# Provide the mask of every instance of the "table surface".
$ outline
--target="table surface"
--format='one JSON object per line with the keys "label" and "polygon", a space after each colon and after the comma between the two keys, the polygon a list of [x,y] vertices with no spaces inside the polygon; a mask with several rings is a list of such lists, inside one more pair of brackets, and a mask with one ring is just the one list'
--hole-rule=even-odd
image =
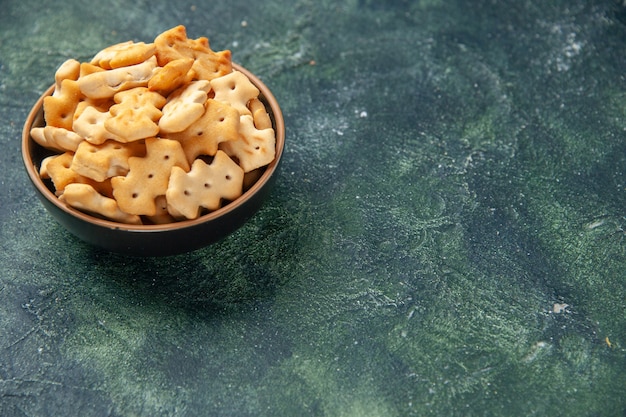
{"label": "table surface", "polygon": [[[107,2],[4,0],[0,20],[0,207],[0,415],[5,416],[466,416],[513,415],[624,416],[626,412],[626,147],[626,4],[616,0],[529,0],[521,2],[416,0],[288,1],[163,1]],[[270,198],[248,223],[221,242],[189,254],[162,258],[135,258],[107,253],[79,241],[50,218],[29,184],[20,155],[21,128],[31,105],[52,81],[55,69],[68,57],[86,61],[104,46],[128,40],[149,42],[158,34],[182,23],[191,38],[207,36],[214,50],[231,49],[234,60],[255,73],[272,89],[284,112],[288,136],[283,162]]]}

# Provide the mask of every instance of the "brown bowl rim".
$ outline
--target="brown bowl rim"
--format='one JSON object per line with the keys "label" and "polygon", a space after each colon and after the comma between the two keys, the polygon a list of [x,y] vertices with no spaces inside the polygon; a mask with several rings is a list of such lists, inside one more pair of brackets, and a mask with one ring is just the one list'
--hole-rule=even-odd
{"label": "brown bowl rim", "polygon": [[38,170],[32,158],[31,151],[33,146],[42,147],[31,138],[30,131],[42,108],[44,98],[52,94],[55,85],[50,86],[38,99],[27,116],[22,133],[22,155],[26,170],[31,181],[39,192],[49,201],[64,212],[83,221],[102,227],[124,231],[135,232],[152,232],[178,230],[195,226],[216,220],[226,214],[234,211],[241,207],[257,193],[270,179],[276,170],[283,153],[285,142],[285,127],[283,115],[277,100],[268,87],[254,74],[239,64],[232,63],[233,70],[242,71],[260,91],[260,98],[268,104],[270,108],[268,112],[273,121],[276,138],[276,154],[274,160],[266,166],[264,171],[257,181],[239,197],[233,201],[218,209],[197,218],[162,224],[149,224],[141,225],[127,224],[99,218],[73,208],[63,202],[48,188],[40,177]]}

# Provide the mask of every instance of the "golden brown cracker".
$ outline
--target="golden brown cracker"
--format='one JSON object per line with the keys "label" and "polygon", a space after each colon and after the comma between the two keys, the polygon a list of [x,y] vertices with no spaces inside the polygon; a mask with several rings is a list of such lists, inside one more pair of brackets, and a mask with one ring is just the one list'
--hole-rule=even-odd
{"label": "golden brown cracker", "polygon": [[107,47],[97,53],[92,59],[90,63],[98,66],[104,69],[113,69],[142,63],[154,55],[156,48],[154,44],[150,43],[127,41]]}
{"label": "golden brown cracker", "polygon": [[218,150],[210,166],[200,159],[195,160],[189,172],[177,167],[173,167],[166,197],[169,205],[175,213],[179,213],[188,219],[197,218],[201,213],[202,208],[212,211],[220,208],[222,200],[233,200],[241,196],[244,173],[242,169],[223,152]]}
{"label": "golden brown cracker", "polygon": [[271,119],[262,101],[257,98],[252,98],[248,104],[248,106],[253,117],[255,127],[260,130],[271,128],[273,127]]}
{"label": "golden brown cracker", "polygon": [[113,194],[120,208],[124,211],[131,214],[153,216],[157,213],[155,198],[160,195],[165,195],[167,188],[172,167],[177,166],[186,171],[189,170],[189,165],[179,142],[174,140],[155,138],[147,138],[146,143],[146,155],[142,157],[132,157],[128,159],[129,171],[126,176],[113,177],[111,181],[113,189]]}
{"label": "golden brown cracker", "polygon": [[35,142],[47,149],[63,152],[68,151],[74,152],[83,140],[81,136],[74,132],[60,127],[48,126],[32,128],[30,134]]}
{"label": "golden brown cracker", "polygon": [[255,169],[266,165],[273,161],[275,157],[275,143],[276,139],[274,130],[270,128],[259,130],[254,125],[253,119],[251,115],[245,115],[240,117],[240,135],[238,140],[220,143],[220,149],[226,152],[229,156],[237,158],[239,165],[243,168],[245,172],[249,172]]}
{"label": "golden brown cracker", "polygon": [[178,88],[189,83],[192,80],[194,73],[190,70],[195,60],[191,58],[182,58],[168,62],[165,66],[156,68],[153,75],[148,82],[148,88],[152,91],[157,91],[163,95],[167,95]]}
{"label": "golden brown cracker", "polygon": [[77,81],[69,79],[65,79],[61,81],[61,88],[55,91],[55,95],[44,97],[43,104],[44,118],[47,126],[59,127],[70,130],[72,129],[73,118],[76,107],[81,98],[81,92]]}
{"label": "golden brown cracker", "polygon": [[123,176],[127,174],[129,170],[128,159],[132,156],[138,156],[145,153],[145,144],[138,142],[134,142],[127,144],[120,143],[113,140],[109,140],[97,146],[84,140],[78,147],[72,160],[71,169],[82,176],[90,178],[98,182],[104,181],[108,178],[116,176]]}
{"label": "golden brown cracker", "polygon": [[61,92],[62,86],[62,81],[67,79],[75,81],[77,80],[80,74],[80,62],[74,59],[68,59],[60,65],[55,73],[55,90],[52,95],[57,95]]}
{"label": "golden brown cracker", "polygon": [[227,104],[215,100],[209,99],[206,105],[206,110],[200,118],[183,131],[164,135],[165,137],[179,141],[183,148],[186,156],[189,163],[192,163],[199,155],[213,155],[217,152],[218,146],[221,142],[235,140],[238,138],[239,124],[239,116],[237,111]]}
{"label": "golden brown cracker", "polygon": [[178,220],[169,212],[168,207],[167,200],[165,195],[155,197],[156,214],[149,216],[145,216],[147,221],[152,224],[163,224],[172,223]]}
{"label": "golden brown cracker", "polygon": [[104,123],[112,117],[108,110],[102,111],[95,107],[90,105],[80,106],[76,109],[81,108],[79,115],[75,119],[73,123],[73,130],[87,141],[95,145],[101,144],[108,140],[115,140],[121,142],[125,141],[121,137],[107,130]]}
{"label": "golden brown cracker", "polygon": [[65,152],[49,159],[45,166],[46,172],[47,174],[54,184],[57,195],[61,195],[67,185],[71,183],[89,183],[91,180],[77,173],[70,168],[73,157],[73,152]]}
{"label": "golden brown cracker", "polygon": [[202,79],[209,80],[226,74],[232,71],[231,55],[230,51],[225,51],[215,52],[211,50],[208,39],[204,37],[193,40],[187,37],[185,26],[180,25],[162,33],[155,38],[154,42],[156,46],[156,56],[160,66],[164,66],[171,61],[182,58],[193,58],[194,62],[192,68],[195,73],[195,79]]}
{"label": "golden brown cracker", "polygon": [[136,87],[147,87],[149,80],[152,76],[157,65],[156,58],[153,57],[141,63],[125,67],[121,67],[114,69],[94,72],[80,77],[77,82],[81,92],[87,97],[94,99],[112,98],[116,93]]}
{"label": "golden brown cracker", "polygon": [[73,183],[66,186],[64,192],[60,197],[61,201],[79,210],[99,215],[107,219],[118,222],[130,224],[142,224],[140,216],[128,214],[120,210],[116,200],[105,196],[101,194],[92,186],[88,184]]}
{"label": "golden brown cracker", "polygon": [[232,71],[231,73],[215,79],[211,80],[211,86],[214,92],[214,99],[223,102],[228,103],[237,110],[242,115],[252,113],[248,107],[248,102],[259,96],[259,91],[245,75],[239,71]]}
{"label": "golden brown cracker", "polygon": [[85,62],[80,63],[79,77],[83,77],[94,73],[101,72],[105,71],[106,70],[96,65]]}
{"label": "golden brown cracker", "polygon": [[187,128],[204,114],[205,110],[205,105],[208,98],[207,94],[211,87],[209,81],[205,80],[198,80],[190,83],[173,92],[168,98],[168,100],[162,110],[163,114],[159,122],[160,132],[167,133],[181,132]]}
{"label": "golden brown cracker", "polygon": [[117,93],[114,97],[116,104],[112,106],[109,111],[111,118],[104,120],[104,126],[106,130],[118,136],[119,140],[126,142],[130,142],[155,136],[159,133],[159,128],[157,123],[162,114],[161,109],[167,100],[158,93],[151,91],[146,87],[135,87],[135,88]]}

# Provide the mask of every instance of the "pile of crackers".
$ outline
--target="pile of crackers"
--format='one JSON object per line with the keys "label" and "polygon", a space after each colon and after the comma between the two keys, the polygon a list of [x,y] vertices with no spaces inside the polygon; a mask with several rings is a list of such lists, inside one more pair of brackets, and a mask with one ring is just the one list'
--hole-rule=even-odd
{"label": "pile of crackers", "polygon": [[97,53],[90,62],[66,61],[56,70],[54,92],[43,100],[45,126],[32,128],[31,135],[34,141],[53,152],[41,162],[40,177],[52,182],[57,196],[68,205],[98,217],[129,224],[161,224],[196,218],[237,199],[275,157],[275,133],[269,116],[256,86],[241,72],[233,69],[230,51],[212,51],[207,38],[189,39],[184,26],[177,26],[158,35],[152,43],[126,42],[108,47]]}

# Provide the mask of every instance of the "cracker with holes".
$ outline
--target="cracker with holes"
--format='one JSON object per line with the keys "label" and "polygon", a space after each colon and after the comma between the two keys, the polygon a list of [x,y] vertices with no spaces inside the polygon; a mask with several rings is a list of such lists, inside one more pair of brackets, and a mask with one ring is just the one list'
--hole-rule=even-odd
{"label": "cracker with holes", "polygon": [[195,219],[201,214],[202,208],[212,211],[220,208],[223,200],[234,200],[242,194],[242,187],[244,174],[242,168],[229,158],[224,152],[218,151],[210,165],[199,159],[195,160],[189,172],[177,167],[173,167],[166,195],[168,204],[174,213],[183,215],[186,219]]}
{"label": "cracker with holes", "polygon": [[[80,108],[80,112],[75,118],[73,122],[73,130],[79,135],[91,144],[98,145],[103,143],[108,140],[114,140],[122,143],[124,139],[106,129],[105,122],[112,117],[108,109],[102,111],[92,105],[79,106],[76,113]],[[82,104],[87,102],[83,101]]]}
{"label": "cracker with holes", "polygon": [[208,99],[206,105],[206,109],[203,115],[195,122],[183,131],[164,135],[165,137],[179,141],[183,148],[189,163],[193,163],[196,158],[202,155],[214,156],[217,151],[220,143],[237,139],[239,134],[239,119],[238,112],[233,108],[227,104],[212,99]]}
{"label": "cracker with holes", "polygon": [[171,169],[175,166],[179,167],[185,171],[189,171],[189,165],[179,142],[173,140],[157,138],[148,138],[145,142],[147,154],[143,157],[132,157],[128,158],[129,171],[126,176],[118,176],[111,179],[113,190],[113,195],[117,201],[120,209],[130,214],[153,216],[157,213],[155,199],[161,195],[165,195],[168,185]]}
{"label": "cracker with holes", "polygon": [[[146,216],[145,217],[149,223],[154,224],[165,224],[174,222],[178,219],[169,212],[167,201],[165,194],[160,196],[157,196],[155,200],[156,212],[154,215]],[[182,217],[181,215],[177,217]]]}
{"label": "cracker with holes", "polygon": [[161,108],[165,105],[166,99],[158,93],[151,91],[146,87],[137,87],[130,90],[123,91],[118,93],[114,96],[115,105],[111,106],[109,112],[112,117],[104,121],[104,126],[106,130],[118,136],[122,142],[130,142],[155,136],[159,133],[158,121],[162,115]]}
{"label": "cracker with holes", "polygon": [[223,102],[227,103],[237,110],[242,115],[252,113],[248,107],[248,102],[253,99],[258,97],[259,91],[245,75],[239,71],[232,71],[231,73],[215,79],[211,81],[211,86],[214,92],[214,99]]}
{"label": "cracker with holes", "polygon": [[[45,176],[51,179],[55,187],[56,195],[62,195],[67,185],[74,183],[83,183],[92,185],[101,192],[110,194],[111,188],[109,183],[99,183],[72,170],[71,166],[74,154],[71,152],[65,152],[65,153],[47,158],[46,163],[41,165],[43,169],[45,167]],[[44,174],[42,171],[42,177]]]}
{"label": "cracker with holes", "polygon": [[249,115],[240,116],[240,135],[237,140],[221,143],[220,148],[230,156],[236,158],[245,172],[249,172],[257,168],[263,167],[271,162],[275,157],[275,134],[273,128],[257,129],[254,124],[253,117]]}
{"label": "cracker with holes", "polygon": [[98,146],[86,141],[84,141],[79,145],[73,157],[70,167],[73,171],[81,175],[92,179],[98,182],[102,182],[109,178],[116,176],[125,176],[128,172],[130,168],[128,162],[129,158],[133,156],[141,156],[145,151],[145,144],[138,142],[133,142],[125,145],[113,140],[109,140]]}
{"label": "cracker with holes", "polygon": [[43,101],[44,118],[47,126],[60,127],[66,129],[72,129],[73,116],[77,106],[81,98],[81,92],[77,81],[70,79],[63,79],[60,84],[60,88],[56,88],[52,96],[45,97]]}
{"label": "cracker with holes", "polygon": [[155,53],[160,66],[164,66],[174,60],[184,58],[194,58],[192,69],[195,74],[194,79],[199,79],[210,80],[232,72],[231,52],[227,50],[218,52],[211,50],[208,39],[204,37],[193,40],[187,37],[185,26],[180,25],[158,35],[155,39],[156,51]]}
{"label": "cracker with holes", "polygon": [[66,186],[64,193],[60,196],[60,200],[79,210],[99,215],[107,219],[122,223],[133,224],[142,224],[140,216],[128,214],[119,209],[119,207],[115,199],[107,197],[99,193],[92,185],[79,183],[71,183]]}

